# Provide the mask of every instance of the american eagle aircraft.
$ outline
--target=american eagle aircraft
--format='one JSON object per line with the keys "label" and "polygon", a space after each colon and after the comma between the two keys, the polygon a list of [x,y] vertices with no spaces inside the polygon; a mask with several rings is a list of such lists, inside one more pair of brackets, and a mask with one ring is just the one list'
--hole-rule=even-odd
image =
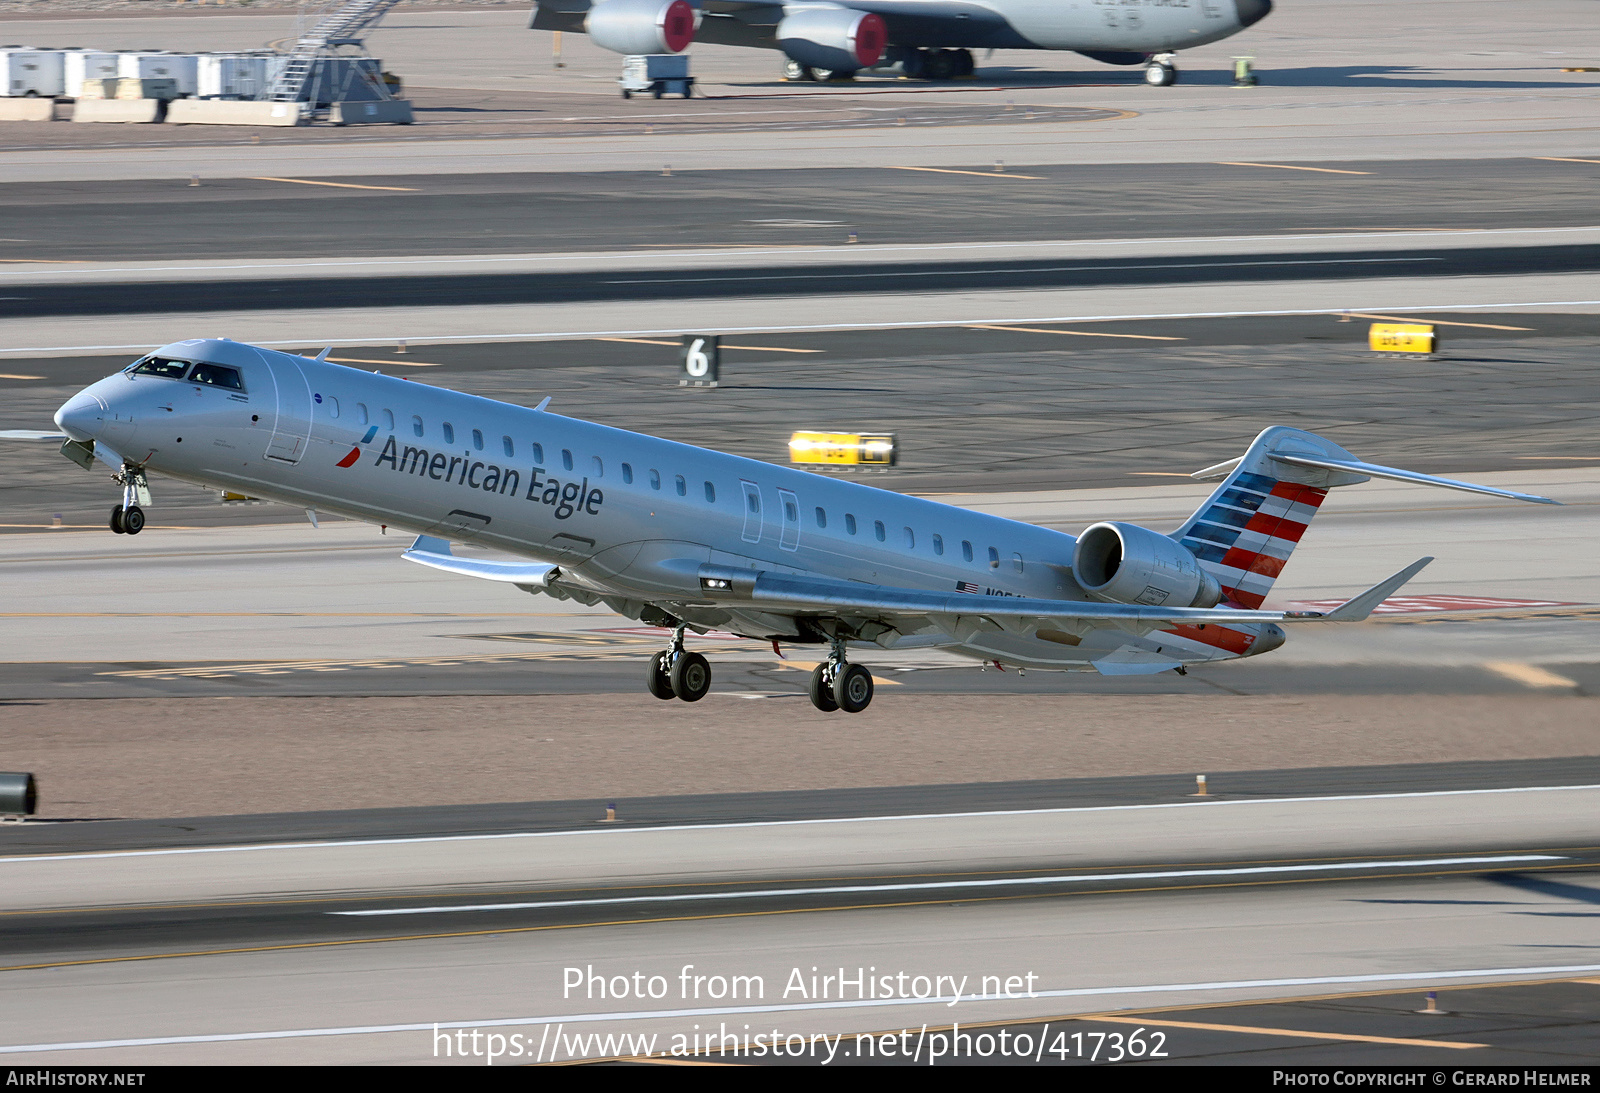
{"label": "american eagle aircraft", "polygon": [[778,50],[784,54],[784,76],[798,80],[846,79],[860,70],[896,66],[906,77],[942,80],[970,76],[974,71],[973,49],[1071,50],[1101,63],[1145,66],[1145,81],[1155,87],[1177,82],[1176,52],[1226,38],[1262,20],[1272,9],[1272,0],[823,0],[538,0],[531,23],[532,29],[585,33],[601,47],[626,55],[673,54],[685,50],[693,41]]}
{"label": "american eagle aircraft", "polygon": [[[1269,427],[1237,458],[1195,474],[1220,483],[1195,513],[1169,534],[1118,521],[1094,523],[1079,536],[563,416],[543,404],[531,409],[328,363],[219,338],[172,343],[74,395],[54,415],[59,432],[9,434],[62,440],[62,453],[89,470],[97,460],[111,467],[124,495],[109,517],[113,532],[136,534],[144,527],[149,473],[412,531],[419,537],[401,557],[436,569],[593,605],[673,631],[669,646],[651,658],[645,684],[658,699],[700,700],[710,688],[711,670],[704,656],[685,648],[685,632],[718,629],[766,641],[811,644],[829,650],[810,678],[810,699],[822,711],[861,712],[874,695],[871,673],[848,658],[851,649],[939,647],[999,665],[1120,675],[1153,673],[1268,652],[1285,642],[1283,623],[1359,621],[1432,560],[1425,557],[1329,612],[1262,610],[1263,601],[1330,488],[1383,478],[1552,504],[1539,497],[1366,463],[1327,439],[1290,427]],[[456,556],[451,544],[471,542],[527,560],[495,561]]]}

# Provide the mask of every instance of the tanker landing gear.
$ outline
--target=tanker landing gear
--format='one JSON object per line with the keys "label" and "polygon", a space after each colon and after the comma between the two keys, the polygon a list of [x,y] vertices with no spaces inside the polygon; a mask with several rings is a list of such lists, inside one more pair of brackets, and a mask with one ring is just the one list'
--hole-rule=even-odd
{"label": "tanker landing gear", "polygon": [[1176,55],[1172,53],[1159,53],[1151,56],[1144,73],[1145,82],[1150,86],[1159,87],[1171,86],[1178,81],[1178,71],[1175,63]]}
{"label": "tanker landing gear", "polygon": [[937,81],[944,81],[969,77],[975,72],[975,62],[970,49],[945,49],[937,50],[919,49],[906,56],[902,62],[903,71],[910,78]]}
{"label": "tanker landing gear", "polygon": [[698,701],[710,691],[711,671],[706,658],[695,652],[686,651],[683,646],[685,628],[680,626],[675,629],[671,647],[652,657],[647,676],[647,688],[655,697],[665,700],[675,698],[688,702]]}
{"label": "tanker landing gear", "polygon": [[145,514],[139,503],[150,504],[150,496],[147,479],[142,469],[124,464],[123,469],[112,477],[123,487],[123,501],[110,512],[109,528],[116,534],[138,534],[145,526]]}
{"label": "tanker landing gear", "polygon": [[865,666],[848,664],[846,660],[844,642],[835,640],[830,657],[813,670],[810,681],[809,695],[814,706],[824,712],[844,711],[848,713],[864,712],[872,700],[874,688],[870,671]]}
{"label": "tanker landing gear", "polygon": [[782,78],[788,82],[815,82],[824,83],[832,81],[846,81],[854,79],[856,72],[852,70],[836,70],[809,66],[787,58],[782,67]]}

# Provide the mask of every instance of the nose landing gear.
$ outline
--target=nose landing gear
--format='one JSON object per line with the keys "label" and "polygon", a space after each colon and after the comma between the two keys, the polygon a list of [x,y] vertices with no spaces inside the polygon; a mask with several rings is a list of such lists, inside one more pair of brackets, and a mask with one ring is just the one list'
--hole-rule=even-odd
{"label": "nose landing gear", "polygon": [[1151,56],[1144,73],[1145,81],[1149,86],[1160,87],[1173,86],[1178,80],[1178,71],[1176,65],[1176,54],[1168,52],[1155,54]]}
{"label": "nose landing gear", "polygon": [[124,464],[122,470],[112,477],[123,487],[123,502],[110,512],[109,528],[116,534],[138,534],[145,526],[145,515],[141,505],[150,505],[151,497],[147,480],[142,468]]}
{"label": "nose landing gear", "polygon": [[688,702],[698,701],[710,691],[711,673],[708,661],[700,654],[684,650],[683,645],[685,628],[680,626],[675,629],[671,646],[651,658],[647,676],[647,688],[652,695],[663,700],[675,698]]}
{"label": "nose landing gear", "polygon": [[809,697],[816,708],[824,712],[842,711],[849,713],[863,712],[871,702],[874,691],[873,679],[869,670],[863,666],[846,663],[845,642],[835,640],[830,657],[812,671],[809,689]]}

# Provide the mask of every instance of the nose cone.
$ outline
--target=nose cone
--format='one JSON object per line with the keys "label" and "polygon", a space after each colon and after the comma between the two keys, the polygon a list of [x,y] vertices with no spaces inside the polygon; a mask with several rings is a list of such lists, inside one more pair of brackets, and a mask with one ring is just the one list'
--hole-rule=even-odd
{"label": "nose cone", "polygon": [[54,415],[54,421],[61,430],[74,440],[82,442],[93,441],[104,427],[104,411],[98,400],[91,396],[79,393],[63,405]]}
{"label": "nose cone", "polygon": [[1268,15],[1272,9],[1272,0],[1234,0],[1240,27],[1247,27],[1255,24]]}

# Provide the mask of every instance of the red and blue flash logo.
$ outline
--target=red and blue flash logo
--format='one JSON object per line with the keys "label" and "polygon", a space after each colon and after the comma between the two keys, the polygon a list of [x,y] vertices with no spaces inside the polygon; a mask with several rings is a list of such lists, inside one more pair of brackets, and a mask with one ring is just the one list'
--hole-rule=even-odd
{"label": "red and blue flash logo", "polygon": [[354,465],[359,458],[361,446],[371,442],[378,431],[378,427],[373,424],[362,438],[343,459],[336,464],[339,468],[347,468]]}

